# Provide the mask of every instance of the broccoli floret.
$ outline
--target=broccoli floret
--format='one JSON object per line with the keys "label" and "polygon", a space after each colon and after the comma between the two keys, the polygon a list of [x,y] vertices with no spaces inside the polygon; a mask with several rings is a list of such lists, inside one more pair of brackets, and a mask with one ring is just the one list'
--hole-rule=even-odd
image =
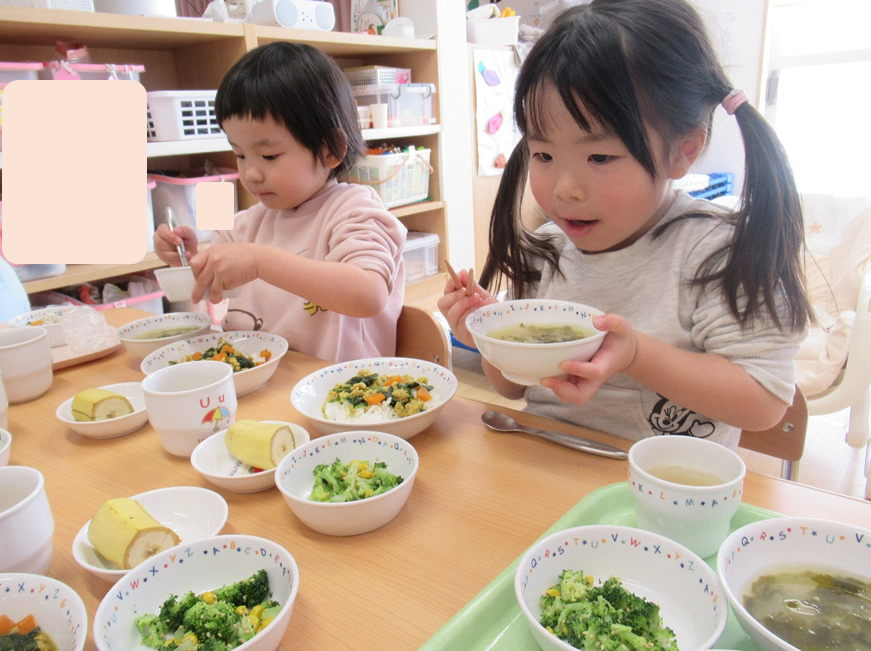
{"label": "broccoli floret", "polygon": [[143,644],[152,648],[157,649],[161,648],[164,643],[163,638],[167,631],[159,616],[154,614],[146,614],[134,619],[134,623],[141,634],[141,640]]}
{"label": "broccoli floret", "polygon": [[173,634],[182,624],[185,612],[200,600],[198,596],[192,592],[188,592],[179,600],[175,595],[171,595],[162,605],[160,609],[159,616],[161,622],[165,628],[165,633]]}
{"label": "broccoli floret", "polygon": [[210,604],[201,600],[189,609],[184,616],[183,625],[186,632],[197,636],[200,651],[211,651],[216,640],[226,644],[238,639],[237,626],[238,616],[234,613],[235,608],[228,603],[220,601]]}
{"label": "broccoli floret", "polygon": [[262,602],[270,596],[268,576],[265,570],[261,569],[251,576],[238,582],[216,589],[214,593],[218,600],[230,603],[233,607],[244,606],[250,608]]}

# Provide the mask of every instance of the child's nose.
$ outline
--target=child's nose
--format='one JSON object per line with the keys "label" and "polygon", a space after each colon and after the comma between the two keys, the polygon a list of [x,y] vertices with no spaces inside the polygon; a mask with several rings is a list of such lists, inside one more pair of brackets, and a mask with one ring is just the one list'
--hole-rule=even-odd
{"label": "child's nose", "polygon": [[259,182],[263,180],[263,176],[262,172],[258,166],[253,164],[247,164],[245,171],[245,175],[246,179],[250,182]]}
{"label": "child's nose", "polygon": [[557,198],[564,201],[580,201],[586,199],[586,192],[581,181],[572,174],[567,172],[558,174],[554,188],[554,192]]}

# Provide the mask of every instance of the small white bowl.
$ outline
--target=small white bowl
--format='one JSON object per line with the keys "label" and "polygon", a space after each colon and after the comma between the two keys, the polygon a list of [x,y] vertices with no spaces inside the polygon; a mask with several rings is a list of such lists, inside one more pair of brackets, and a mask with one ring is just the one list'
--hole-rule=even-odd
{"label": "small white bowl", "polygon": [[[227,428],[209,437],[197,445],[191,456],[191,463],[195,470],[209,481],[217,486],[236,493],[252,493],[275,487],[275,468],[253,472],[251,467],[236,459],[229,451],[225,443]],[[291,430],[297,447],[309,442],[310,436],[307,430],[295,424],[283,421],[265,420],[264,423],[287,425]]]}
{"label": "small white bowl", "polygon": [[674,631],[678,647],[682,649],[710,649],[724,631],[727,622],[728,610],[718,576],[697,554],[665,537],[635,528],[616,525],[589,525],[570,528],[547,536],[534,543],[521,557],[515,573],[515,595],[526,623],[543,651],[576,651],[573,647],[546,630],[539,622],[542,608],[540,601],[546,590],[557,583],[560,573],[565,570],[581,571],[593,577],[597,585],[615,575],[631,593],[659,605],[663,625]]}
{"label": "small white bowl", "polygon": [[9,460],[11,451],[12,435],[8,430],[0,428],[0,466],[6,466]]}
{"label": "small white bowl", "polygon": [[[484,306],[471,313],[466,319],[465,324],[483,357],[502,372],[506,379],[515,383],[528,386],[537,385],[545,377],[566,377],[559,367],[560,363],[567,360],[588,361],[600,347],[607,332],[596,330],[592,323],[594,317],[604,314],[595,308],[576,303],[553,300],[512,300]],[[522,324],[556,324],[577,326],[591,334],[580,340],[556,343],[524,343],[501,340],[489,335],[498,328]]]}
{"label": "small white bowl", "polygon": [[97,609],[94,621],[94,640],[99,651],[145,649],[133,619],[146,614],[156,614],[169,595],[182,595],[190,591],[199,594],[245,579],[262,569],[266,570],[273,599],[283,606],[273,621],[249,641],[237,647],[235,651],[276,651],[288,627],[300,581],[297,563],[287,549],[268,539],[246,535],[222,535],[178,546],[153,557],[154,563],[143,564],[132,570],[108,591]]}
{"label": "small white bowl", "polygon": [[[195,279],[192,269],[186,266],[156,268],[154,272],[161,289],[169,302],[190,301],[195,283]],[[223,298],[233,298],[238,297],[242,290],[242,286],[233,289],[223,290]],[[203,297],[208,300],[209,290],[207,286]]]}
{"label": "small white bowl", "polygon": [[[387,524],[399,513],[410,495],[419,465],[419,457],[412,445],[404,439],[381,432],[357,431],[323,436],[304,444],[285,457],[276,470],[275,481],[287,504],[299,520],[315,531],[329,535],[346,536],[367,533]],[[399,485],[375,497],[343,503],[327,503],[308,500],[314,484],[313,468],[322,463],[331,464],[338,458],[345,464],[355,459],[366,460],[370,463],[385,462],[389,472],[404,479]]]}
{"label": "small white bowl", "polygon": [[[136,320],[117,329],[117,337],[124,345],[127,351],[136,357],[143,358],[158,349],[172,343],[210,332],[212,319],[208,314],[200,312],[177,312],[151,316]],[[165,337],[143,339],[141,336],[149,332],[172,327],[190,327],[195,329],[182,334]]]}
{"label": "small white bowl", "polygon": [[[309,420],[320,433],[328,434],[361,430],[374,430],[391,434],[403,439],[409,439],[429,427],[437,418],[439,413],[456,392],[458,384],[457,378],[450,370],[440,365],[415,359],[397,357],[393,358],[376,358],[356,360],[329,366],[309,375],[296,384],[290,396],[292,406]],[[384,375],[410,375],[415,378],[426,377],[429,384],[434,387],[435,398],[438,402],[424,411],[411,416],[396,419],[362,422],[338,422],[324,417],[323,408],[330,390],[358,374],[362,369]]]}
{"label": "small white bowl", "polygon": [[721,546],[716,559],[716,568],[732,611],[745,632],[760,651],[799,651],[795,647],[768,630],[749,613],[743,602],[744,595],[749,592],[753,582],[762,575],[788,571],[814,570],[835,575],[857,577],[867,583],[871,582],[871,530],[829,520],[798,517],[785,517],[757,521],[741,527],[730,534]]}
{"label": "small white bowl", "polygon": [[130,414],[112,419],[96,421],[76,421],[72,413],[73,396],[59,405],[56,411],[57,418],[67,425],[73,431],[87,437],[98,439],[112,438],[121,436],[134,432],[140,428],[147,422],[148,418],[143,390],[140,382],[129,382],[101,386],[99,388],[126,396],[135,410]]}
{"label": "small white bowl", "polygon": [[265,349],[271,354],[268,360],[256,367],[235,372],[233,376],[237,396],[242,396],[255,390],[264,384],[276,371],[279,362],[288,349],[288,343],[282,336],[260,331],[231,331],[206,334],[169,344],[160,348],[144,358],[140,367],[143,373],[150,375],[158,370],[169,366],[171,362],[179,362],[189,355],[206,351],[209,347],[214,347],[219,339],[223,339],[232,345],[239,351],[251,357],[257,362],[262,360],[261,353]]}
{"label": "small white bowl", "polygon": [[48,576],[22,573],[0,573],[0,612],[16,622],[29,615],[33,614],[38,625],[52,640],[57,646],[59,651],[81,651],[86,643],[88,630],[88,619],[86,609],[81,597],[69,586]]}
{"label": "small white bowl", "polygon": [[[218,534],[226,522],[229,510],[226,500],[219,493],[200,487],[178,486],[149,491],[132,496],[156,520],[176,532],[181,540],[181,544],[189,544]],[[75,537],[72,548],[74,559],[84,568],[105,581],[114,582],[131,570],[122,569],[98,553],[88,539],[89,520],[79,531]]]}
{"label": "small white bowl", "polygon": [[19,315],[8,321],[9,327],[24,327],[36,325],[47,329],[50,346],[54,348],[66,345],[66,339],[63,327],[64,322],[68,320],[76,310],[80,309],[76,306],[57,306],[32,311]]}

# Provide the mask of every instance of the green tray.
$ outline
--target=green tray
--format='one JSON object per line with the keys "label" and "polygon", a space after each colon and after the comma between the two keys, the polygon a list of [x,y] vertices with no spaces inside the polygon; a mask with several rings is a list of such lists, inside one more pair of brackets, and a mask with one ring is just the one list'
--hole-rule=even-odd
{"label": "green tray", "polygon": [[[514,577],[520,556],[420,647],[420,651],[454,650],[473,651],[534,651],[539,649],[522,616],[514,593]],[[634,508],[628,483],[622,482],[605,486],[590,493],[580,501],[540,537],[545,537],[557,531],[576,526],[594,524],[612,524],[635,526]],[[758,651],[738,623],[731,609],[727,625],[715,648],[745,651]],[[731,522],[731,531],[758,520],[780,517],[777,513],[742,503]],[[705,560],[715,570],[716,554]]]}

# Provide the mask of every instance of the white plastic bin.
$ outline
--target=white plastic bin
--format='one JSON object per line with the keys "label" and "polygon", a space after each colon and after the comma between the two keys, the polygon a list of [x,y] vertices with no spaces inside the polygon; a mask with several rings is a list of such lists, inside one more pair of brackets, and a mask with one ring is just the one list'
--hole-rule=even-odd
{"label": "white plastic bin", "polygon": [[466,20],[467,34],[467,41],[471,43],[493,45],[503,45],[512,46],[516,44],[518,39],[520,16],[503,17],[480,20]]}
{"label": "white plastic bin", "polygon": [[380,66],[367,66],[363,67],[344,68],[343,71],[352,86],[360,86],[386,84],[407,84],[412,82],[411,69]]}
{"label": "white plastic bin", "polygon": [[403,251],[403,258],[405,262],[405,273],[406,283],[413,282],[434,275],[438,273],[438,247],[440,240],[439,235],[432,233],[409,231]]}
{"label": "white plastic bin", "polygon": [[[239,177],[238,171],[231,168],[218,168],[219,175],[205,176],[203,170],[192,170],[178,177],[154,173],[149,174],[149,178],[157,183],[152,191],[154,222],[155,227],[161,223],[165,223],[165,210],[167,206],[172,208],[180,225],[189,226],[196,231],[199,241],[207,241],[213,238],[213,230],[201,230],[196,228],[196,183],[203,182],[236,181]],[[234,190],[234,214],[238,209],[238,191]]]}
{"label": "white plastic bin", "polygon": [[215,114],[215,99],[217,90],[198,90],[194,91],[157,91],[147,92],[147,141],[170,141],[220,137],[224,135],[218,124]]}
{"label": "white plastic bin", "polygon": [[418,84],[387,84],[360,86],[352,87],[358,106],[368,106],[372,104],[388,104],[388,127],[417,126],[435,124],[436,120],[433,107],[434,95],[436,91],[435,85],[426,83]]}
{"label": "white plastic bin", "polygon": [[351,182],[369,185],[376,190],[387,208],[395,207],[426,200],[429,193],[429,176],[433,170],[429,163],[431,150],[426,149],[394,154],[368,155],[361,158],[348,173],[347,180]]}

